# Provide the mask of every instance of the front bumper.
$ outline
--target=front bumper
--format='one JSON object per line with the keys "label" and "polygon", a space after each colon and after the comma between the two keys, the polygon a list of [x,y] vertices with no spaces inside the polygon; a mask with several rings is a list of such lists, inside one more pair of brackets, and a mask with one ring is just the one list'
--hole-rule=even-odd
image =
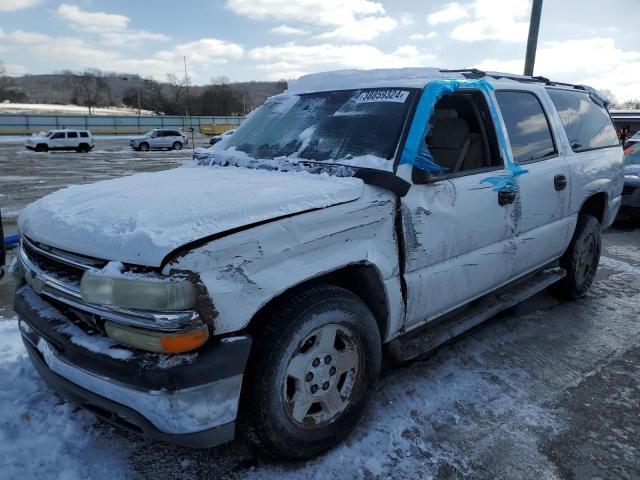
{"label": "front bumper", "polygon": [[622,202],[622,207],[626,209],[640,209],[640,177],[626,177],[623,191]]}
{"label": "front bumper", "polygon": [[88,409],[104,420],[146,437],[192,447],[211,447],[233,439],[242,379],[252,340],[247,336],[233,337],[233,341],[219,339],[209,342],[194,354],[171,356],[140,351],[110,344],[106,337],[93,337],[76,327],[69,330],[71,316],[67,316],[61,307],[42,299],[26,284],[17,290],[14,307],[20,319],[20,328],[27,351],[37,371],[49,386],[61,395]]}

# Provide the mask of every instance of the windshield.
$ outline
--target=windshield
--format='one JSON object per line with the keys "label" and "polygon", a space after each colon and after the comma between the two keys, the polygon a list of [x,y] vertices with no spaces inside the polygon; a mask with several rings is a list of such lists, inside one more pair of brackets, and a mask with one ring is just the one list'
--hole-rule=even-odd
{"label": "windshield", "polygon": [[630,165],[640,165],[640,143],[636,143],[624,151],[625,156],[624,158],[625,164]]}
{"label": "windshield", "polygon": [[257,159],[285,158],[382,169],[392,171],[395,153],[410,106],[415,95],[415,89],[380,89],[352,90],[316,93],[300,95],[280,95],[269,99],[260,109],[255,112],[229,137],[223,147],[228,151],[238,151]]}

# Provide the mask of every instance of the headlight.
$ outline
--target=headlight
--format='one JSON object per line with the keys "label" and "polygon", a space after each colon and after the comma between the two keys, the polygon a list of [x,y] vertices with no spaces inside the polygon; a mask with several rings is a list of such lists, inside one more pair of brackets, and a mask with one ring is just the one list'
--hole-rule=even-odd
{"label": "headlight", "polygon": [[193,330],[186,332],[174,333],[158,332],[122,325],[108,321],[105,324],[105,331],[108,336],[116,342],[149,351],[163,353],[183,353],[196,349],[205,343],[209,337],[208,329],[206,325],[202,325]]}
{"label": "headlight", "polygon": [[158,311],[177,311],[190,309],[195,305],[196,297],[196,289],[191,282],[184,280],[141,279],[137,278],[111,277],[86,271],[82,278],[80,287],[82,299],[87,303],[145,310]]}

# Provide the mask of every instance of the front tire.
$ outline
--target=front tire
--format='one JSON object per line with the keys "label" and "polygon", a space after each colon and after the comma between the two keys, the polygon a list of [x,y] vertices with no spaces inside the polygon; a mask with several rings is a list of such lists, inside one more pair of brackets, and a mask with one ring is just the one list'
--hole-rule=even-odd
{"label": "front tire", "polygon": [[38,144],[35,149],[36,152],[48,152],[48,146],[45,144]]}
{"label": "front tire", "polygon": [[139,150],[145,152],[149,151],[149,144],[144,142],[140,144],[138,148]]}
{"label": "front tire", "polygon": [[600,257],[602,240],[601,235],[601,225],[593,215],[584,214],[579,216],[574,235],[566,251],[560,260],[560,267],[567,271],[567,275],[561,280],[550,287],[550,291],[554,296],[565,299],[574,300],[584,297],[593,283],[598,266]]}
{"label": "front tire", "polygon": [[333,286],[324,285],[310,288],[287,297],[261,321],[254,336],[254,345],[241,406],[241,421],[244,433],[252,443],[266,453],[279,458],[302,459],[314,456],[337,445],[354,429],[364,410],[368,393],[379,373],[381,360],[381,338],[375,319],[364,303],[349,291]]}

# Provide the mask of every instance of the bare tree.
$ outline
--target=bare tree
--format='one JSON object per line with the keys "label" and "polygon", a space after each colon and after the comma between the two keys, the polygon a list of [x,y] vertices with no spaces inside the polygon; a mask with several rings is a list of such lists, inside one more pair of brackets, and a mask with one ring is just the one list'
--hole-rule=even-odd
{"label": "bare tree", "polygon": [[633,109],[640,110],[640,99],[632,99],[625,101],[616,105],[618,108],[623,109]]}
{"label": "bare tree", "polygon": [[73,92],[71,101],[75,104],[87,107],[91,116],[96,106],[102,105],[111,104],[111,91],[108,83],[102,72],[95,70],[86,70],[84,73],[73,76]]}
{"label": "bare tree", "polygon": [[23,90],[16,86],[14,79],[9,75],[4,63],[0,61],[0,101],[8,100],[14,102],[26,101],[27,97]]}
{"label": "bare tree", "polygon": [[190,79],[186,76],[179,78],[173,74],[168,74],[167,78],[169,94],[168,103],[166,109],[172,113],[177,113],[184,114],[187,110],[187,87]]}

